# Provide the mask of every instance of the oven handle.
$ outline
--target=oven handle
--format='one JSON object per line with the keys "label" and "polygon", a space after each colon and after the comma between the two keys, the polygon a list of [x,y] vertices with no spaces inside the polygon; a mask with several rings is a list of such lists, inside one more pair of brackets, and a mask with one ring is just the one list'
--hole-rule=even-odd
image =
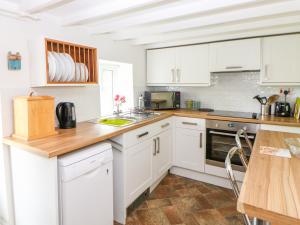
{"label": "oven handle", "polygon": [[[208,132],[212,134],[217,134],[226,136],[230,136],[235,137],[236,135],[237,134],[226,133],[222,132],[210,131]],[[249,139],[253,139],[256,137],[252,136],[248,136]],[[242,137],[246,137],[243,135],[239,136]]]}

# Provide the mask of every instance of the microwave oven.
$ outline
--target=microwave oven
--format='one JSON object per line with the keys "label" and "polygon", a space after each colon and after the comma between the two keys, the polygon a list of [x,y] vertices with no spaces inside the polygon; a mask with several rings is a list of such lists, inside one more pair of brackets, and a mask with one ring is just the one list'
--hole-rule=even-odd
{"label": "microwave oven", "polygon": [[180,108],[180,92],[176,91],[155,91],[151,92],[147,91],[144,94],[144,105],[146,109],[158,110],[159,109],[163,110],[164,109],[176,109]]}

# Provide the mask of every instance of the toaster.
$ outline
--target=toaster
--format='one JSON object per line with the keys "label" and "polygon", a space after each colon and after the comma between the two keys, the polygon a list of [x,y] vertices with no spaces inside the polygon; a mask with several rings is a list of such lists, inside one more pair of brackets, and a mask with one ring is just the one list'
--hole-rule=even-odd
{"label": "toaster", "polygon": [[290,117],[291,113],[291,108],[289,103],[285,102],[276,102],[275,105],[275,116],[284,117]]}

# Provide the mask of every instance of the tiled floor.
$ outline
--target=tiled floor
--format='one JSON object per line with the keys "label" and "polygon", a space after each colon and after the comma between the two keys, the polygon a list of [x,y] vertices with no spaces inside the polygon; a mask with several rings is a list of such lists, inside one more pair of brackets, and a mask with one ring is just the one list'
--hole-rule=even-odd
{"label": "tiled floor", "polygon": [[126,225],[206,225],[243,225],[242,218],[236,210],[236,201],[231,190],[200,182],[173,175],[167,175],[161,183],[151,194],[149,198],[133,212],[128,216]]}

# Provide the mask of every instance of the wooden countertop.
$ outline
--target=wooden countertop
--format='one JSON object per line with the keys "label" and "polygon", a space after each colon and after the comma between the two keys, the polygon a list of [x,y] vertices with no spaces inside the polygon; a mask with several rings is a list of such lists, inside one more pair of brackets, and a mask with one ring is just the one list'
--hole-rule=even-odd
{"label": "wooden countertop", "polygon": [[180,110],[163,111],[167,113],[171,113],[176,116],[190,117],[197,118],[210,119],[228,121],[240,122],[251,123],[262,124],[277,125],[282,126],[299,127],[300,129],[300,120],[296,120],[295,118],[291,117],[285,117],[265,116],[261,117],[261,116],[257,119],[237,118],[232,117],[216,116],[211,115],[210,116],[208,112],[201,112],[192,110],[178,109]]}
{"label": "wooden countertop", "polygon": [[203,112],[180,109],[181,110],[175,110],[161,111],[163,114],[155,118],[125,127],[120,128],[116,127],[97,124],[86,122],[77,123],[77,128],[65,130],[63,129],[57,129],[58,134],[50,137],[32,141],[26,141],[11,137],[7,137],[3,138],[3,143],[13,146],[19,147],[23,149],[28,150],[47,157],[54,157],[85,147],[92,144],[106,140],[126,132],[169,117],[174,115],[177,116],[191,117],[195,118],[210,119],[230,121],[251,123],[266,124],[289,126],[295,126],[300,127],[300,121],[292,118],[267,117],[256,119],[252,119],[236,118],[216,116],[210,116],[207,112]]}
{"label": "wooden countertop", "polygon": [[112,138],[124,133],[138,128],[147,125],[164,119],[172,116],[172,114],[162,113],[161,115],[154,118],[150,119],[131,125],[124,127],[117,127],[98,124],[87,122],[83,122],[77,123],[77,127],[73,129],[57,129],[58,133],[57,135],[51,136],[46,138],[30,141],[26,141],[12,137],[7,137],[3,138],[3,143],[9,145],[21,148],[50,158],[68,153],[81,148]]}
{"label": "wooden countertop", "polygon": [[287,158],[266,155],[259,152],[260,146],[267,146],[279,148],[288,148],[284,140],[286,138],[300,138],[300,134],[296,134],[268,131],[261,131],[257,134],[253,152],[252,152],[248,168],[244,180],[238,202],[238,211],[270,222],[276,225],[293,225],[300,224],[300,159],[295,157]]}

